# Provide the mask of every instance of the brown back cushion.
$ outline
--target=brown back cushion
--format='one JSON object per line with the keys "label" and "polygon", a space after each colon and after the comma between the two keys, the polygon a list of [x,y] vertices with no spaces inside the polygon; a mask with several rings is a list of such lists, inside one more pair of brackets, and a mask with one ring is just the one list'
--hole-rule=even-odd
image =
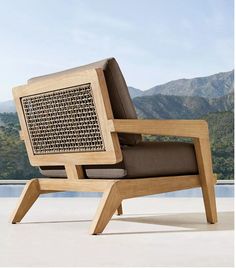
{"label": "brown back cushion", "polygon": [[[113,113],[115,119],[137,119],[137,116],[124,78],[117,62],[114,58],[108,58],[110,59],[105,59],[97,62],[67,70],[47,75],[43,76],[36,77],[29,80],[28,79],[28,83],[37,82],[45,78],[54,78],[56,79],[59,75],[69,73],[75,71],[82,70],[81,71],[90,69],[99,68],[103,69],[109,94],[111,104]],[[133,145],[138,143],[142,140],[141,135],[131,134],[119,134],[120,143],[126,145]]]}

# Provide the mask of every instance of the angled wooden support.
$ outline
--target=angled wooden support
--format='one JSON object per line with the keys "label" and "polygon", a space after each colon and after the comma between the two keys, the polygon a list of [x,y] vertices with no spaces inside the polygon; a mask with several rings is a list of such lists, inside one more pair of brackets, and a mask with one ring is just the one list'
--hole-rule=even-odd
{"label": "angled wooden support", "polygon": [[193,188],[201,186],[199,176],[197,175],[190,175],[188,176],[180,176],[152,178],[134,179],[125,179],[114,181],[107,189],[104,193],[95,217],[92,223],[90,231],[91,234],[97,234],[102,233],[115,211],[119,209],[121,202],[125,199],[148,195],[156,194],[174,191]]}
{"label": "angled wooden support", "polygon": [[[68,179],[61,179],[57,180],[53,181],[52,179],[46,180],[48,179],[33,179],[28,182],[25,187],[18,202],[18,205],[13,214],[12,219],[11,217],[11,222],[14,223],[20,222],[28,211],[32,206],[39,196],[40,194],[44,194],[64,191],[63,187],[59,186],[69,183],[67,182],[75,182],[75,181],[84,177],[83,171],[81,166],[77,166],[72,164],[68,165],[66,165],[66,171],[68,175]],[[59,182],[55,184],[55,181]]]}
{"label": "angled wooden support", "polygon": [[[16,209],[13,214],[11,221],[13,223],[17,223],[21,221],[28,211],[32,206],[39,196],[41,194],[56,192],[70,191],[87,192],[105,192],[109,189],[110,185],[115,183],[117,180],[108,180],[84,179],[80,180],[66,179],[56,179],[47,178],[43,179],[33,179],[28,182],[25,187],[22,193]],[[113,213],[114,214],[115,210]]]}
{"label": "angled wooden support", "polygon": [[29,181],[28,181],[24,189],[18,202],[18,204],[14,212],[13,213],[10,221],[14,224],[20,222],[29,210],[33,205],[40,195],[41,194],[45,194],[57,192],[61,192],[60,190],[56,190],[56,188],[53,190],[46,190],[40,189],[39,179],[33,179]]}
{"label": "angled wooden support", "polygon": [[215,180],[212,169],[212,163],[211,156],[209,138],[204,138],[206,139],[194,139],[194,143],[199,172],[202,191],[204,203],[206,214],[206,216],[208,223],[212,223],[212,224],[217,222],[217,211],[216,207],[215,190],[214,188]]}
{"label": "angled wooden support", "polygon": [[101,200],[94,219],[91,226],[90,231],[91,234],[97,234],[102,233],[108,223],[113,215],[120,205],[121,203],[121,197],[116,185],[118,184],[116,182],[111,184],[108,188],[103,194],[103,196]]}
{"label": "angled wooden support", "polygon": [[11,221],[13,223],[15,223],[20,222],[25,215],[32,206],[39,196],[40,195],[40,191],[39,184],[37,179],[31,179],[26,185],[22,193],[19,202],[18,200],[18,205],[12,216]]}

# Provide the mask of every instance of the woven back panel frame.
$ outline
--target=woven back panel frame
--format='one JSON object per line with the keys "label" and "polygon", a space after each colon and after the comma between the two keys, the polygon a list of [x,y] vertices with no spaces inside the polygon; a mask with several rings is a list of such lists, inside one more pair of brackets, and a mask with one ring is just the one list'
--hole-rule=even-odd
{"label": "woven back panel frame", "polygon": [[65,165],[69,163],[77,165],[102,164],[112,164],[122,161],[122,156],[120,146],[117,134],[110,132],[109,119],[113,119],[109,97],[103,72],[101,69],[94,69],[81,72],[73,71],[56,79],[48,78],[32,83],[14,88],[13,93],[21,128],[21,138],[24,140],[31,165],[35,166],[50,165]]}
{"label": "woven back panel frame", "polygon": [[47,93],[43,93],[22,98],[21,101],[23,108],[27,126],[34,154],[64,153],[67,152],[83,152],[104,151],[105,149],[96,108],[94,102],[92,91],[91,84],[86,84],[58,90]]}

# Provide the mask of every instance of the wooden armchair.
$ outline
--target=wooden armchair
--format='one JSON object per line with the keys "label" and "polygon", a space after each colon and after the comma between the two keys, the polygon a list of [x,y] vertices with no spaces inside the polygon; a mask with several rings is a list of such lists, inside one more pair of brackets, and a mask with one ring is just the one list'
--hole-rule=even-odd
{"label": "wooden armchair", "polygon": [[[32,179],[26,185],[12,219],[12,223],[20,222],[40,194],[65,191],[94,192],[104,192],[90,230],[90,234],[98,234],[102,232],[115,212],[122,215],[122,200],[130,198],[197,187],[201,187],[205,206],[207,221],[213,223],[217,222],[217,217],[214,187],[216,180],[213,174],[207,122],[200,120],[138,120],[124,79],[115,59],[111,58],[92,64],[46,76],[33,78],[27,84],[12,89],[21,126],[20,137],[24,140],[31,165],[40,167],[42,173],[49,178]],[[164,136],[189,137],[193,139],[193,143],[171,142],[143,142],[141,134],[160,135]]]}

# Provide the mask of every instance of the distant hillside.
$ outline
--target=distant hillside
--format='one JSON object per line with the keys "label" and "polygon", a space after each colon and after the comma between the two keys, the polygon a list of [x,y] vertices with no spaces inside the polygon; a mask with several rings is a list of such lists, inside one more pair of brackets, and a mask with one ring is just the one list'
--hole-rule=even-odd
{"label": "distant hillside", "polygon": [[233,112],[222,112],[220,113],[211,113],[207,115],[202,118],[208,122],[211,142],[211,147],[213,158],[213,168],[215,173],[217,173],[218,179],[234,179],[234,116]]}
{"label": "distant hillside", "polygon": [[[137,97],[146,96],[150,96],[160,94],[164,95],[185,96],[196,96],[208,98],[218,98],[230,94],[234,89],[234,70],[229,72],[223,72],[209,76],[205,77],[201,77],[190,79],[181,79],[169,82],[165,84],[156,86],[150,89],[145,91],[132,87],[128,87],[130,95],[132,99]],[[15,106],[13,101],[9,100],[10,101],[0,102],[0,113],[9,112],[16,112]],[[217,102],[217,100],[212,100],[213,102]],[[228,101],[231,101],[230,97]]]}
{"label": "distant hillside", "polygon": [[134,98],[143,94],[143,91],[139,89],[132,87],[128,87],[128,88],[131,98]]}
{"label": "distant hillside", "polygon": [[211,105],[212,106],[217,108],[217,111],[233,111],[234,107],[234,92],[232,92],[228,94],[219,98],[213,98],[208,100]]}
{"label": "distant hillside", "polygon": [[36,177],[42,177],[38,169],[30,165],[26,151],[24,143],[20,140],[19,135],[19,125],[18,118],[16,113],[0,113],[0,120],[3,124],[0,127],[0,179],[30,179]]}
{"label": "distant hillside", "polygon": [[16,112],[15,106],[13,101],[11,100],[8,101],[0,102],[0,113],[4,113],[5,112],[7,113]]}
{"label": "distant hillside", "polygon": [[233,111],[233,95],[232,93],[225,96],[215,99],[207,99],[202,97],[194,96],[175,96],[163,95],[143,96],[134,98],[133,100],[138,116],[142,118],[147,118],[178,119],[185,119],[198,118],[206,114],[214,112],[229,111]]}
{"label": "distant hillside", "polygon": [[234,85],[234,70],[229,72],[223,72],[209,76],[205,77],[201,77],[190,79],[181,79],[172,81],[165,84],[159,85],[152,88],[148,90],[144,91],[143,95],[147,96],[148,95],[154,95],[161,94],[165,95],[188,96],[198,96],[208,98],[217,98],[228,94],[233,91]]}

